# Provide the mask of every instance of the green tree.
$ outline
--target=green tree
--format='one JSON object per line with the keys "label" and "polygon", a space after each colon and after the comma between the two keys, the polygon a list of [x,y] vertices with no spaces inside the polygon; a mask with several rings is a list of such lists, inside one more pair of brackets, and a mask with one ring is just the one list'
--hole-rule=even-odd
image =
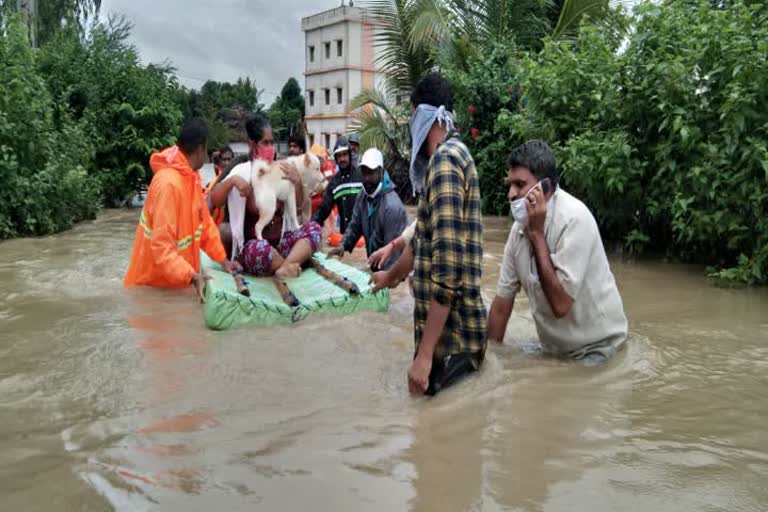
{"label": "green tree", "polygon": [[[26,2],[35,6],[36,11],[33,19],[29,20],[34,42],[38,45],[42,45],[53,39],[58,31],[64,29],[75,29],[82,33],[90,20],[97,19],[101,5],[101,0],[34,0]],[[20,5],[19,0],[0,0],[0,10],[8,11],[17,9]]]}
{"label": "green tree", "polygon": [[34,53],[28,44],[26,24],[17,17],[4,19],[4,29],[0,34],[0,93],[0,183],[0,238],[29,235],[43,235],[62,230],[81,220],[94,217],[100,205],[98,180],[87,175],[85,167],[90,166],[94,156],[94,147],[87,138],[82,125],[65,116],[59,116],[58,123],[54,122],[54,104],[45,82],[37,71]]}
{"label": "green tree", "polygon": [[245,140],[243,120],[249,112],[257,112],[262,110],[263,106],[259,100],[261,92],[249,78],[239,78],[235,83],[210,81],[205,82],[199,91],[180,86],[176,92],[177,103],[182,112],[185,120],[192,117],[204,117],[207,121],[210,130],[209,147],[218,148],[232,141]]}
{"label": "green tree", "polygon": [[[406,98],[419,79],[434,68],[440,68],[457,78],[463,74],[472,74],[471,69],[493,54],[497,62],[506,47],[513,51],[536,51],[542,48],[547,37],[568,38],[575,32],[579,23],[587,18],[602,22],[604,26],[622,34],[627,22],[620,12],[610,7],[610,0],[481,0],[473,2],[462,0],[374,0],[366,3],[367,15],[376,20],[377,30],[374,42],[380,49],[378,61],[387,79],[388,91],[365,91],[355,103],[358,129],[366,133],[380,132],[373,138],[394,140],[407,138],[407,125],[395,124],[386,127],[380,120],[399,108],[392,100]],[[486,109],[508,104],[513,95],[504,92],[517,81],[516,76],[501,75],[493,84],[481,79],[474,83],[476,90],[488,91],[493,88],[495,96],[483,102]],[[379,104],[371,103],[372,109],[380,111],[380,116],[372,115],[364,108],[364,98],[386,98],[386,110]],[[495,110],[477,111],[477,117],[493,115],[495,121]],[[395,161],[402,157],[409,158],[407,154],[395,153],[386,155]],[[496,211],[496,201],[485,202],[490,211]],[[469,124],[487,136],[491,131]],[[470,104],[459,101],[460,107],[465,108]],[[485,181],[492,180],[491,176],[486,174]],[[394,148],[396,144],[387,144],[387,148]]]}
{"label": "green tree", "polygon": [[[367,15],[376,21],[378,29],[374,41],[380,49],[378,63],[396,91],[410,91],[418,80],[436,65],[442,67],[468,65],[471,58],[480,56],[499,44],[513,44],[520,49],[537,50],[542,48],[545,36],[558,39],[574,34],[582,20],[587,19],[603,22],[608,26],[619,29],[625,28],[624,19],[608,0],[479,0],[475,1],[457,0],[373,0],[366,3]],[[615,3],[631,3],[630,0],[623,0]]]}
{"label": "green tree", "polygon": [[74,30],[62,30],[39,51],[38,68],[57,104],[56,117],[64,119],[70,117],[81,123],[95,149],[94,162],[89,171],[100,181],[106,206],[121,206],[152,177],[148,167],[148,157],[154,151],[174,143],[181,120],[181,113],[176,103],[176,84],[170,68],[156,65],[143,66],[134,46],[128,42],[132,26],[123,19],[112,18],[105,24],[95,24],[86,37],[82,37]]}
{"label": "green tree", "polygon": [[295,78],[290,78],[283,87],[280,95],[269,109],[269,115],[273,128],[278,132],[276,135],[282,137],[289,135],[296,132],[300,132],[305,111],[305,102],[301,92],[301,88],[298,82]]}
{"label": "green tree", "polygon": [[[499,137],[510,147],[522,138],[545,137],[556,148],[564,187],[582,197],[593,211],[606,241],[624,242],[630,250],[653,250],[684,260],[710,264],[715,276],[747,283],[768,282],[768,225],[765,214],[768,204],[768,119],[762,106],[768,101],[768,93],[763,84],[768,83],[768,23],[764,7],[746,2],[666,1],[641,5],[634,20],[634,29],[626,44],[610,32],[583,26],[575,41],[549,41],[542,52],[525,59],[521,85],[523,93],[518,109],[499,114],[495,128]],[[486,69],[473,74],[477,80],[490,74]],[[621,43],[627,45],[624,52],[617,51]]]}

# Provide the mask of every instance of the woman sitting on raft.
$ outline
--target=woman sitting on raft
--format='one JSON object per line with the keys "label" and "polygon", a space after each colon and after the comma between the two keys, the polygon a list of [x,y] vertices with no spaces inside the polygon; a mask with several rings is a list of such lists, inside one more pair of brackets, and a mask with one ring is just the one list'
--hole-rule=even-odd
{"label": "woman sitting on raft", "polygon": [[[228,196],[232,188],[236,188],[242,196],[247,197],[244,230],[245,243],[238,259],[246,273],[258,276],[298,277],[302,267],[318,249],[321,237],[321,226],[314,222],[303,223],[298,229],[282,234],[283,214],[284,204],[278,200],[277,209],[271,222],[262,231],[263,240],[256,239],[254,229],[258,219],[258,214],[250,183],[237,176],[225,181],[226,177],[236,165],[247,162],[241,158],[235,160],[224,172],[210,192],[207,199],[209,210],[226,206]],[[272,130],[266,118],[257,114],[250,118],[246,124],[246,131],[249,139],[250,157],[272,162],[276,158]],[[285,177],[293,183],[296,191],[297,212],[301,212],[305,199],[300,175],[295,166],[285,163],[281,166]],[[230,253],[232,244],[232,229],[227,212],[226,220],[219,225],[219,230],[224,247]]]}

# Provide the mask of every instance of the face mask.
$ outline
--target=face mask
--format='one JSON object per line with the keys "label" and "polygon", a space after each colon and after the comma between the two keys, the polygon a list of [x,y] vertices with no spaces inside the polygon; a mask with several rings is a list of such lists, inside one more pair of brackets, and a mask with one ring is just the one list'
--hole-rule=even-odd
{"label": "face mask", "polygon": [[527,222],[527,209],[525,203],[527,198],[521,198],[519,199],[510,201],[510,208],[511,214],[514,220],[522,226],[524,227]]}
{"label": "face mask", "polygon": [[257,158],[271,163],[274,160],[276,152],[274,145],[268,146],[258,146],[257,149],[256,156]]}
{"label": "face mask", "polygon": [[414,193],[419,192],[424,188],[424,179],[426,175],[430,158],[421,153],[413,161],[411,169],[411,177]]}
{"label": "face mask", "polygon": [[412,146],[412,152],[410,172],[411,183],[415,194],[417,194],[422,190],[429,159],[422,157],[422,148],[433,125],[436,121],[440,126],[444,126],[450,133],[454,128],[454,123],[452,114],[446,110],[444,106],[436,107],[425,104],[420,104],[416,109],[410,119],[409,124]]}
{"label": "face mask", "polygon": [[522,198],[514,200],[510,200],[510,208],[511,214],[514,220],[519,223],[522,228],[527,224],[527,205],[526,205],[528,196],[537,188],[541,188],[543,182],[539,182],[531,188],[527,194]]}

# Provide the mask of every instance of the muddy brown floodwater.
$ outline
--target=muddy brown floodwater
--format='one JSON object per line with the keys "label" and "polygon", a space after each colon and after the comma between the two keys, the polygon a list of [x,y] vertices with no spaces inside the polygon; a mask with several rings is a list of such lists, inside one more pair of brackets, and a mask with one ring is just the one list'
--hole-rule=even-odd
{"label": "muddy brown floodwater", "polygon": [[[0,251],[0,509],[26,511],[256,510],[577,511],[768,511],[768,292],[764,289],[720,289],[709,284],[700,268],[658,262],[612,263],[630,321],[631,339],[627,349],[602,369],[540,358],[532,350],[535,332],[524,298],[518,301],[504,347],[492,347],[480,375],[432,400],[408,398],[405,378],[412,349],[411,296],[403,286],[394,292],[391,313],[309,319],[294,326],[209,332],[191,291],[125,290],[121,287],[139,211],[114,210],[59,236],[3,242]],[[509,220],[490,217],[486,222],[484,291],[488,305],[492,297]]]}

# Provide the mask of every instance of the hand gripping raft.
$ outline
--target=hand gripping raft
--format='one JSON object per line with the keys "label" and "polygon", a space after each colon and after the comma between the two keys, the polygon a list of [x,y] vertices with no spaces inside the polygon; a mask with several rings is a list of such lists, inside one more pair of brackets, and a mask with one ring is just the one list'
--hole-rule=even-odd
{"label": "hand gripping raft", "polygon": [[[222,330],[245,326],[266,326],[292,323],[314,315],[349,315],[362,311],[385,312],[389,309],[389,290],[372,293],[369,274],[334,259],[328,259],[323,253],[316,253],[314,257],[325,275],[334,277],[322,277],[315,268],[308,268],[297,278],[283,280],[279,287],[272,278],[258,278],[248,275],[236,280],[203,254],[201,258],[202,265],[211,277],[206,286],[205,294],[206,302],[203,308],[206,326],[211,329]],[[238,280],[248,289],[249,297],[238,292],[239,287]],[[287,295],[288,301],[284,300],[285,288],[292,294],[295,301]],[[348,289],[341,285],[346,282],[350,283]],[[357,288],[358,293],[354,295],[352,285]]]}

